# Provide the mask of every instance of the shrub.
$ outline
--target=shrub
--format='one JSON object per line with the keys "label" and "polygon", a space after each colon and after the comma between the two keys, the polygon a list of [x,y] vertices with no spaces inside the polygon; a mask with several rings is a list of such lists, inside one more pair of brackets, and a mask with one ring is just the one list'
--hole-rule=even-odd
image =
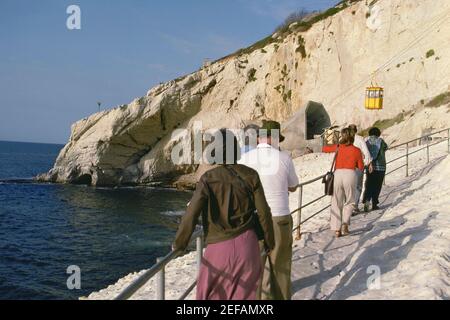
{"label": "shrub", "polygon": [[298,23],[304,20],[307,16],[311,14],[312,12],[303,8],[290,14],[288,16],[283,22],[283,23],[276,27],[275,32],[279,33],[283,33],[287,31],[288,31],[290,25],[296,22]]}
{"label": "shrub", "polygon": [[326,11],[319,14],[307,22],[309,22],[311,26],[316,23],[329,17],[332,16],[345,9],[349,6],[348,5],[347,3],[343,3],[340,7],[334,7],[327,10]]}
{"label": "shrub", "polygon": [[372,127],[377,127],[381,130],[383,130],[393,126],[394,125],[403,121],[404,120],[404,116],[402,112],[395,117],[390,119],[378,120],[374,123]]}
{"label": "shrub", "polygon": [[261,49],[265,51],[263,48],[273,43],[275,43],[279,41],[279,40],[272,38],[272,35],[270,35],[265,38],[261,40],[246,48],[238,50],[238,51],[230,55],[223,58],[222,59],[229,57],[238,56],[244,54],[249,54],[256,50]]}
{"label": "shrub", "polygon": [[302,59],[306,58],[307,54],[306,53],[305,45],[305,41],[304,39],[300,34],[297,41],[298,42],[298,46],[296,50],[297,53],[301,53]]}
{"label": "shrub", "polygon": [[184,88],[187,90],[188,90],[192,89],[195,85],[199,83],[201,81],[198,79],[192,78],[185,84]]}
{"label": "shrub", "polygon": [[427,108],[431,108],[438,107],[445,104],[450,103],[450,92],[449,92],[438,95],[431,100],[424,106]]}
{"label": "shrub", "polygon": [[257,80],[255,76],[256,72],[256,69],[255,68],[251,68],[248,72],[247,75],[248,81],[251,82]]}
{"label": "shrub", "polygon": [[302,59],[306,58],[307,54],[306,53],[305,47],[303,45],[299,45],[296,50],[296,52],[301,54],[302,58]]}
{"label": "shrub", "polygon": [[283,80],[288,74],[287,69],[287,65],[285,63],[281,72],[283,76]]}
{"label": "shrub", "polygon": [[[277,36],[274,38],[272,34],[248,47],[239,50],[234,53],[217,60],[215,61],[220,61],[227,58],[237,56],[244,54],[249,54],[256,50],[262,49],[270,44],[282,42],[282,40],[292,32],[304,32],[308,30],[316,23],[334,15],[347,8],[352,3],[360,1],[361,0],[345,0],[347,1],[342,1],[334,7],[322,12],[313,11],[309,12],[303,9],[293,13],[286,18],[284,23],[279,26],[276,32]],[[297,24],[294,28],[289,29],[289,25],[297,21]],[[275,45],[275,51],[277,51],[279,46]],[[301,52],[302,48],[296,48]],[[303,11],[307,12],[306,15]]]}
{"label": "shrub", "polygon": [[435,55],[435,51],[433,49],[429,49],[431,50],[427,51],[426,56],[426,58],[429,58]]}
{"label": "shrub", "polygon": [[292,94],[292,90],[287,91],[289,92],[283,94],[283,100],[286,104],[287,100],[291,100]]}
{"label": "shrub", "polygon": [[147,97],[142,97],[138,99],[138,105],[141,106],[145,105],[147,101],[146,98]]}
{"label": "shrub", "polygon": [[368,135],[369,130],[373,127],[377,127],[378,128],[382,131],[394,125],[403,121],[404,117],[403,113],[399,113],[396,117],[389,119],[378,120],[370,127],[363,130],[361,130],[359,134],[362,136],[367,137]]}
{"label": "shrub", "polygon": [[275,87],[274,88],[277,92],[281,93],[281,90],[283,86],[281,84]]}

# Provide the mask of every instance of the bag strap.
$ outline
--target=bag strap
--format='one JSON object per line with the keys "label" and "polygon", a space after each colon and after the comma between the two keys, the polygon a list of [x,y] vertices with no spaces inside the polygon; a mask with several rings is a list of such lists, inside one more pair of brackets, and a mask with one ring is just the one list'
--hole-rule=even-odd
{"label": "bag strap", "polygon": [[240,176],[238,172],[229,166],[227,165],[223,166],[234,176],[238,179],[243,186],[253,203],[253,205],[255,205],[254,201],[254,197],[253,192],[250,187],[244,179]]}
{"label": "bag strap", "polygon": [[[238,172],[231,167],[226,165],[225,164],[225,168],[237,178],[243,185],[253,204],[254,208],[252,211],[252,219],[256,219],[255,220],[256,223],[260,224],[259,216],[256,212],[256,206],[253,192],[250,187],[248,183],[240,176]],[[265,239],[263,242],[266,250],[267,252],[267,247]],[[273,270],[273,267],[270,268]]]}
{"label": "bag strap", "polygon": [[241,184],[244,188],[246,190],[247,194],[251,200],[252,204],[253,204],[253,208],[239,216],[240,217],[245,215],[249,213],[249,212],[252,213],[253,219],[257,219],[257,221],[259,221],[259,217],[256,213],[256,205],[253,192],[251,188],[247,182],[240,176],[238,172],[231,167],[227,165],[223,166],[234,176],[239,180]]}
{"label": "bag strap", "polygon": [[339,143],[337,146],[337,150],[336,150],[334,158],[332,164],[330,171],[330,172],[334,172],[335,171],[335,167],[338,154],[339,150]]}

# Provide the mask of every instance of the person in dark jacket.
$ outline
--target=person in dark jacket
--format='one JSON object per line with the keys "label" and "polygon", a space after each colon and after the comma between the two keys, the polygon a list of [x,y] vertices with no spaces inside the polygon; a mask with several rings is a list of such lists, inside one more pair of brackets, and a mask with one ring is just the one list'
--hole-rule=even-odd
{"label": "person in dark jacket", "polygon": [[185,250],[200,217],[202,218],[205,241],[207,245],[203,258],[197,282],[197,300],[255,300],[257,288],[262,276],[262,266],[258,239],[263,240],[267,251],[274,249],[274,233],[271,212],[266,200],[261,182],[257,172],[250,168],[237,164],[238,144],[236,137],[229,130],[223,129],[219,131],[223,138],[223,156],[229,155],[226,140],[231,138],[234,157],[230,163],[226,163],[225,159],[221,159],[219,166],[205,173],[198,182],[194,194],[182,219],[173,246],[173,250]]}
{"label": "person in dark jacket", "polygon": [[387,143],[380,137],[381,133],[380,128],[374,127],[369,130],[369,136],[366,141],[366,143],[372,158],[372,166],[373,170],[368,172],[365,187],[365,191],[363,197],[364,209],[365,213],[369,211],[370,202],[372,202],[372,210],[378,210],[379,198],[386,171],[386,162],[385,153],[388,148]]}

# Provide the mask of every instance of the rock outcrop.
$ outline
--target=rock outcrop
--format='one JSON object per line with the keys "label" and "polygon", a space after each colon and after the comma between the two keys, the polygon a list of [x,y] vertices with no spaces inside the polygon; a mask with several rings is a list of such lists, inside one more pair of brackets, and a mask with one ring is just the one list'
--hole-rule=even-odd
{"label": "rock outcrop", "polygon": [[[250,122],[267,118],[284,121],[306,106],[308,101],[315,101],[323,104],[332,124],[344,125],[352,122],[365,129],[379,120],[395,118],[412,109],[421,100],[431,98],[449,90],[450,78],[449,68],[450,62],[450,3],[446,0],[394,0],[346,1],[321,15],[312,16],[309,23],[297,23],[243,50],[205,66],[196,72],[153,88],[143,97],[123,106],[95,114],[74,124],[69,141],[60,154],[52,170],[38,177],[38,180],[99,185],[140,184],[162,181],[170,182],[179,175],[193,172],[197,165],[178,166],[172,163],[170,155],[175,142],[171,137],[175,129],[191,128],[195,121],[202,121],[203,129],[224,127],[239,128]],[[378,111],[368,111],[363,108],[365,86],[371,82],[371,74],[376,71],[374,79],[385,88],[385,109]],[[448,120],[436,122],[443,126],[450,124]],[[369,15],[369,4],[377,6]],[[406,137],[398,136],[392,139],[398,141]]]}

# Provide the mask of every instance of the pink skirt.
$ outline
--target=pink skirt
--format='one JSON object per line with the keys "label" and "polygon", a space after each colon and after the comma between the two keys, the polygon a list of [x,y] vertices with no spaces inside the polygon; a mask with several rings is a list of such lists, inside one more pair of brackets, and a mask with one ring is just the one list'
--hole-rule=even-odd
{"label": "pink skirt", "polygon": [[256,293],[262,274],[262,268],[259,245],[256,234],[253,230],[249,230],[235,238],[214,244],[209,244],[206,249],[203,257],[197,284],[197,300],[256,300]]}

